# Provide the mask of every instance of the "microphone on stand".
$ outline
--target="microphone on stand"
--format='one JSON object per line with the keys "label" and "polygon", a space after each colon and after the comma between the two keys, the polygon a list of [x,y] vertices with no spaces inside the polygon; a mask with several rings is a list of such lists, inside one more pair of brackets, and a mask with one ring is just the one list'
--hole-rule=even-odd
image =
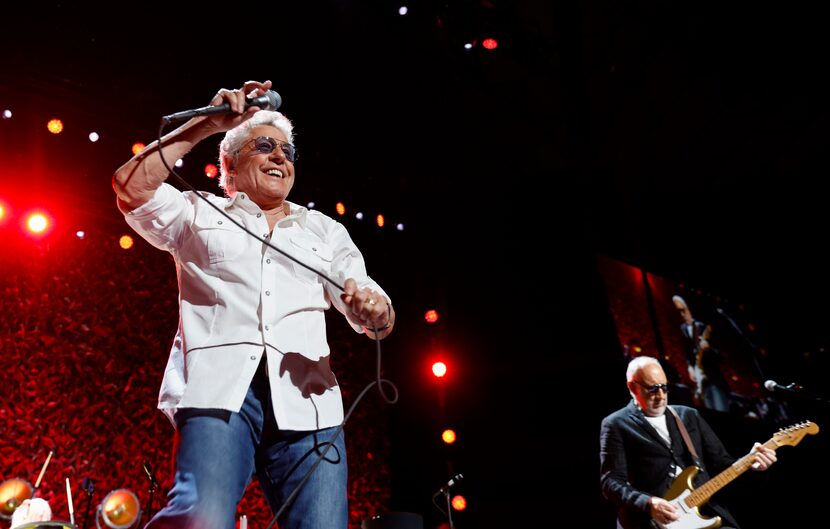
{"label": "microphone on stand", "polygon": [[159,486],[157,482],[153,472],[152,467],[148,462],[144,461],[142,465],[144,470],[150,481],[152,486],[158,488]]}
{"label": "microphone on stand", "polygon": [[435,497],[436,495],[448,493],[449,489],[458,483],[463,479],[463,475],[459,473],[454,476],[443,486],[435,493]]}
{"label": "microphone on stand", "polygon": [[[154,475],[152,467],[149,462],[143,460],[142,467],[150,482],[148,503],[146,511],[147,517],[147,522],[149,522],[154,512],[154,497],[155,493],[160,487]],[[139,515],[139,522],[143,514],[140,510]]]}
{"label": "microphone on stand", "polygon": [[90,512],[94,487],[93,482],[89,477],[84,477],[82,481],[81,489],[86,492],[87,496],[87,500],[85,512],[82,527],[82,529],[86,529],[87,528]]}
{"label": "microphone on stand", "polygon": [[[449,489],[455,485],[463,479],[463,475],[459,473],[454,476],[433,495],[433,503],[441,510],[446,514],[448,519],[449,529],[454,529],[451,510],[452,510]],[[436,503],[436,499],[440,494],[445,494],[447,506],[445,511]]]}
{"label": "microphone on stand", "polygon": [[826,406],[830,406],[830,399],[820,396],[814,394],[799,384],[793,383],[783,386],[772,380],[766,380],[764,384],[765,389],[771,392],[776,392],[789,395],[802,401],[817,403]]}
{"label": "microphone on stand", "polygon": [[[229,103],[225,103],[220,105],[210,105],[203,107],[179,112],[162,117],[163,123],[169,123],[189,119],[193,117],[211,115],[231,112]],[[246,100],[245,109],[256,106],[263,110],[277,110],[281,104],[281,98],[279,94],[272,90],[268,90],[264,95]]]}
{"label": "microphone on stand", "polygon": [[803,387],[795,383],[792,383],[786,386],[780,385],[776,381],[772,380],[765,380],[764,386],[769,392],[775,392],[802,393],[806,391]]}

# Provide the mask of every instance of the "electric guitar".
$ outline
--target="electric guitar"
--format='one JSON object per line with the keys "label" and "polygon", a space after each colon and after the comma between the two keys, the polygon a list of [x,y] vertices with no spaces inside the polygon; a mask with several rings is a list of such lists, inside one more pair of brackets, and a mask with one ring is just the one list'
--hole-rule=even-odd
{"label": "electric guitar", "polygon": [[[704,504],[718,491],[751,467],[755,460],[754,453],[750,453],[737,460],[728,468],[696,489],[693,489],[693,480],[700,471],[699,467],[692,465],[682,471],[669,488],[664,498],[677,507],[680,518],[673,522],[666,524],[654,522],[660,529],[712,529],[720,527],[722,523],[721,517],[704,518],[699,514],[698,507]],[[819,432],[818,425],[809,421],[805,421],[781,430],[763,445],[774,450],[782,446],[795,446],[808,434],[812,435]]]}

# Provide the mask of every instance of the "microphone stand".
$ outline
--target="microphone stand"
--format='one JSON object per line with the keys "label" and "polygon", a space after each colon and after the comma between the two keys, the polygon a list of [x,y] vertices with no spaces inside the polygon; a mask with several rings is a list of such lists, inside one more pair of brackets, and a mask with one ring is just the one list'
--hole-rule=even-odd
{"label": "microphone stand", "polygon": [[144,461],[143,466],[144,470],[147,475],[150,482],[148,504],[146,512],[147,512],[147,522],[148,524],[153,514],[154,502],[154,495],[159,486],[155,478],[153,473],[152,468],[149,463],[145,462]]}
{"label": "microphone stand", "polygon": [[451,511],[452,511],[451,506],[451,496],[449,486],[444,493],[446,499],[447,507],[447,515],[448,519],[449,529],[454,529],[454,525],[452,520]]}
{"label": "microphone stand", "polygon": [[449,529],[454,529],[451,512],[452,511],[451,498],[451,493],[450,493],[452,486],[458,483],[463,478],[462,474],[457,474],[447,482],[447,484],[441,487],[438,492],[434,493],[432,497],[433,504],[441,511],[444,512],[442,507],[436,502],[436,498],[441,494],[444,494],[446,500],[447,508],[445,513],[448,519]]}
{"label": "microphone stand", "polygon": [[92,500],[93,488],[93,483],[91,479],[85,477],[84,482],[84,489],[87,494],[87,502],[83,522],[82,529],[86,529],[88,523]]}

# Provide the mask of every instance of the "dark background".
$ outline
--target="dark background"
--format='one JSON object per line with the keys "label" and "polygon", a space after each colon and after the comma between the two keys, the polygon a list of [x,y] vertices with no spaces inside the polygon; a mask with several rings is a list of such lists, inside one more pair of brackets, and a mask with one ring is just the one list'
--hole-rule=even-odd
{"label": "dark background", "polygon": [[[331,214],[336,201],[407,224],[403,234],[348,223],[367,256],[371,274],[391,291],[403,323],[384,345],[389,373],[401,391],[401,401],[390,411],[393,483],[388,509],[422,512],[432,527],[442,519],[427,497],[458,471],[470,506],[456,521],[459,527],[502,527],[524,523],[610,527],[614,517],[598,491],[598,427],[602,416],[625,404],[624,364],[595,257],[599,253],[745,306],[766,356],[767,374],[783,384],[796,381],[819,395],[827,395],[827,292],[824,189],[828,84],[823,73],[828,48],[822,8],[811,5],[662,1],[562,2],[486,1],[418,2],[406,18],[396,15],[396,3],[335,1],[210,7],[201,3],[75,6],[61,2],[41,2],[4,15],[0,102],[38,124],[59,113],[68,126],[60,145],[34,128],[23,136],[4,126],[4,141],[30,145],[31,149],[4,150],[2,176],[4,199],[53,201],[77,216],[120,227],[109,181],[135,141],[153,141],[161,115],[206,105],[219,87],[236,87],[248,79],[271,79],[296,127],[300,163],[292,199]],[[822,435],[781,451],[781,463],[760,479],[733,485],[735,510],[747,526],[812,520],[811,510],[783,508],[793,500],[815,500],[802,480],[821,470]],[[754,440],[766,440],[778,425],[746,424],[710,417],[735,455],[745,452]],[[215,144],[193,151],[181,173],[196,187],[215,189],[199,168],[215,158]],[[441,390],[425,372],[437,348],[459,369]],[[433,438],[445,419],[461,431],[460,444],[448,451]],[[76,122],[98,128],[104,139],[93,145],[69,131]],[[462,43],[492,35],[500,41],[498,50],[462,49]],[[802,405],[801,415],[822,424],[827,412],[822,405]],[[428,328],[420,317],[428,307],[442,311],[438,325]],[[76,163],[55,165],[48,156],[70,149]],[[758,504],[777,506],[757,513]]]}

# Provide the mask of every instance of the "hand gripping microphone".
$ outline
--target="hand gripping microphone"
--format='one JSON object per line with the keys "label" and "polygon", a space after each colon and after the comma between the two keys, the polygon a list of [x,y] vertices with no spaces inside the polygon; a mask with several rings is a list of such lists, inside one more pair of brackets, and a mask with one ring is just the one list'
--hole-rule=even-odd
{"label": "hand gripping microphone", "polygon": [[[179,112],[165,116],[161,119],[165,123],[169,123],[189,119],[193,117],[219,114],[231,112],[229,102],[219,105],[210,105],[203,107]],[[273,90],[269,90],[263,95],[258,97],[246,99],[245,109],[256,106],[263,110],[268,110],[275,111],[281,106],[281,98],[279,94]]]}

